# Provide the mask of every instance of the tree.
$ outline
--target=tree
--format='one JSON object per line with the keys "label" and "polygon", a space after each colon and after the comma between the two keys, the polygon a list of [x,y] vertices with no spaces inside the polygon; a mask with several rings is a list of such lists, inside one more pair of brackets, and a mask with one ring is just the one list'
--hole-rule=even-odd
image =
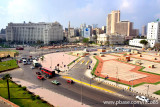
{"label": "tree", "polygon": [[106,40],[105,45],[109,45],[108,46],[111,44],[109,43],[111,42],[107,41]]}
{"label": "tree", "polygon": [[155,47],[154,45],[155,50],[159,52],[160,48],[160,43],[155,43]]}
{"label": "tree", "polygon": [[2,79],[7,81],[7,85],[8,93],[8,98],[10,101],[10,95],[9,84],[9,80],[13,78],[9,75],[11,74],[5,74]]}
{"label": "tree", "polygon": [[144,49],[145,47],[148,43],[149,42],[145,40],[141,40],[140,43],[141,44],[144,46]]}
{"label": "tree", "polygon": [[87,46],[89,42],[89,38],[84,38],[83,40],[83,44],[84,42]]}

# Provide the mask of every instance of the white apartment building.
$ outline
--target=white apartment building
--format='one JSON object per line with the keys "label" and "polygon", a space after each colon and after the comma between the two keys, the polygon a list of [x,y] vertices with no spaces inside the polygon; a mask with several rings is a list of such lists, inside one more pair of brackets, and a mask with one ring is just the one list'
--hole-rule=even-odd
{"label": "white apartment building", "polygon": [[[160,22],[150,22],[149,24],[148,22],[147,35],[147,39],[144,40],[147,40],[148,42],[148,47],[154,47],[155,43],[156,43],[160,42]],[[144,39],[132,39],[134,40],[130,40],[129,43],[129,45],[142,47],[144,46],[139,43],[139,42]]]}
{"label": "white apartment building", "polygon": [[63,28],[61,24],[57,22],[51,23],[40,22],[38,23],[30,23],[32,22],[27,23],[23,22],[25,23],[8,23],[8,26],[6,28],[6,41],[16,42],[29,43],[36,43],[38,40],[44,42],[44,44],[49,44],[50,41],[59,41],[63,40]]}
{"label": "white apartment building", "polygon": [[108,44],[124,44],[125,38],[125,36],[121,35],[108,35],[105,33],[103,34],[101,34],[97,35],[97,43],[100,44],[102,44],[100,43],[104,44],[108,42],[110,43]]}

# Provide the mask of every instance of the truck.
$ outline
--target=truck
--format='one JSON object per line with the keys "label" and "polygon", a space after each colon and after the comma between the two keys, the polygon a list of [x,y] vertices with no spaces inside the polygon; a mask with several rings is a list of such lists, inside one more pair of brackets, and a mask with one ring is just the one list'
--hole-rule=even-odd
{"label": "truck", "polygon": [[39,67],[40,65],[40,63],[38,61],[34,60],[33,59],[33,63],[34,67]]}

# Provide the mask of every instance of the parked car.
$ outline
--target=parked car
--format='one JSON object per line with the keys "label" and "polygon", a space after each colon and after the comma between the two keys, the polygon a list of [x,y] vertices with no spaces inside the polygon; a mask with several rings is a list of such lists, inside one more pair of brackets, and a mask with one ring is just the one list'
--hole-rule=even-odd
{"label": "parked car", "polygon": [[44,80],[44,77],[40,75],[36,77],[39,78],[37,79]]}
{"label": "parked car", "polygon": [[144,96],[136,96],[136,100],[137,99],[141,101],[148,102],[146,103],[150,102],[150,100]]}
{"label": "parked car", "polygon": [[66,80],[68,84],[69,83],[72,84],[73,82],[73,80]]}
{"label": "parked car", "polygon": [[57,80],[53,80],[52,82],[51,80],[52,84],[59,85],[60,84]]}
{"label": "parked car", "polygon": [[37,75],[41,75],[41,73],[40,72],[36,72]]}

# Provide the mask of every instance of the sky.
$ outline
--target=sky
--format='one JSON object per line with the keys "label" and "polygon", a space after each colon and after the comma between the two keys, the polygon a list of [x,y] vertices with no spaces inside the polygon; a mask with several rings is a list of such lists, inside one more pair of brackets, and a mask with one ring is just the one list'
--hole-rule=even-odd
{"label": "sky", "polygon": [[160,0],[0,0],[0,29],[2,28],[6,28],[7,24],[10,22],[16,23],[29,22],[53,22],[58,21],[63,27],[64,28],[68,26],[68,22],[70,21],[71,25],[71,27],[80,27],[80,24],[86,23],[87,25],[98,24],[98,27],[105,26],[106,24],[106,18],[109,13],[113,10],[120,10],[121,14],[120,20],[127,20],[133,22],[134,22],[134,28],[139,29],[144,25],[147,25],[147,23],[155,21],[159,18],[160,18]]}

